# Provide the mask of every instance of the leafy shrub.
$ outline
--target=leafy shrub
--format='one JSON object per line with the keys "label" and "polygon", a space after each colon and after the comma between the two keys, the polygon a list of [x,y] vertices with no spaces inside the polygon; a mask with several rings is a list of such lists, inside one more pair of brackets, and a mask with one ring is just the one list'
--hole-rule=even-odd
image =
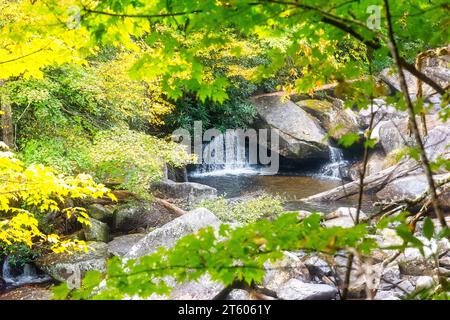
{"label": "leafy shrub", "polygon": [[219,217],[222,221],[236,221],[244,223],[251,223],[264,218],[276,216],[280,214],[284,211],[282,205],[281,198],[277,196],[266,195],[262,195],[257,197],[235,203],[231,203],[223,197],[219,197],[213,200],[207,199],[200,202],[197,206],[207,208]]}
{"label": "leafy shrub", "polygon": [[[96,184],[90,175],[65,176],[57,173],[53,170],[40,164],[25,166],[23,162],[17,159],[13,153],[8,151],[0,151],[0,210],[0,247],[22,245],[32,248],[36,245],[48,247],[55,252],[61,252],[73,250],[82,250],[86,248],[84,242],[76,240],[66,240],[54,233],[46,232],[39,221],[39,217],[54,212],[60,212],[68,219],[75,217],[78,222],[89,226],[88,216],[85,209],[77,207],[70,207],[68,199],[100,198],[108,195],[112,200],[116,198],[102,185]],[[7,149],[6,145],[0,143],[0,147]]]}
{"label": "leafy shrub", "polygon": [[52,137],[44,136],[40,138],[34,138],[26,141],[22,147],[20,157],[26,164],[30,165],[34,163],[39,163],[53,168],[63,173],[70,174],[74,174],[89,171],[91,164],[88,155],[88,145],[89,141],[85,138],[81,136],[75,137],[73,134],[68,136],[60,136]]}
{"label": "leafy shrub", "polygon": [[119,183],[119,187],[135,192],[141,195],[145,195],[150,183],[159,180],[163,175],[166,163],[176,167],[184,165],[191,162],[194,158],[185,151],[182,146],[170,141],[165,141],[149,135],[126,129],[114,129],[98,133],[89,154],[96,177],[101,181],[109,181]]}
{"label": "leafy shrub", "polygon": [[0,242],[0,262],[4,258],[9,255],[9,262],[12,267],[22,267],[26,264],[33,262],[37,258],[39,254],[38,250],[29,247],[23,244],[14,244],[8,245],[4,243]]}

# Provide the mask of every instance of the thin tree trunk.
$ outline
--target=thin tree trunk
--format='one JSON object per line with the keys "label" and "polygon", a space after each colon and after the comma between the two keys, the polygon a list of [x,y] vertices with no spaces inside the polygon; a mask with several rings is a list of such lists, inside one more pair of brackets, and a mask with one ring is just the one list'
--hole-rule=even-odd
{"label": "thin tree trunk", "polygon": [[[1,117],[1,126],[2,140],[6,145],[12,149],[14,146],[14,129],[12,115],[12,111],[10,101],[6,95],[0,93],[0,97],[1,111],[0,115]],[[4,82],[0,82],[0,89],[4,84]]]}
{"label": "thin tree trunk", "polygon": [[[423,98],[423,84],[421,79],[420,78],[416,78],[416,84],[417,88],[416,95],[417,100]],[[421,112],[420,113],[422,125],[423,132],[424,136],[427,136],[428,134],[427,126],[426,121],[425,109],[422,108]],[[419,72],[423,72],[422,71],[423,62],[426,56],[422,53],[417,56],[416,61],[416,68]]]}
{"label": "thin tree trunk", "polygon": [[414,106],[413,105],[409,93],[405,77],[397,47],[395,41],[389,6],[389,0],[384,0],[385,10],[388,32],[388,45],[397,68],[400,85],[403,92],[407,107],[411,129],[414,135],[426,176],[430,191],[431,199],[434,211],[440,222],[443,228],[448,228],[444,217],[439,207],[439,203],[434,181],[432,176],[432,172],[418,127],[415,116]]}
{"label": "thin tree trunk", "polygon": [[[364,146],[364,156],[362,170],[360,174],[357,211],[355,221],[355,225],[359,224],[364,192],[364,180],[366,175],[369,156],[369,148],[367,142]],[[349,286],[350,284],[351,274],[354,258],[354,254],[350,252],[347,262],[343,288],[342,299],[345,300],[347,299]],[[376,112],[374,112],[373,103],[373,97],[371,97],[371,116],[369,126],[366,132],[366,138],[368,142],[371,138],[375,116]]]}

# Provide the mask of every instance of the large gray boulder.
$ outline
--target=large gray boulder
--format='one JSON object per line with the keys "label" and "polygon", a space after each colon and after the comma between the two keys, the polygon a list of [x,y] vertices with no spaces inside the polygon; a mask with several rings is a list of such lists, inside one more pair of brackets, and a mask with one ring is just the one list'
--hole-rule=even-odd
{"label": "large gray boulder", "polygon": [[79,287],[82,279],[87,271],[96,270],[102,272],[106,271],[106,262],[109,257],[106,243],[100,242],[92,242],[88,244],[88,252],[81,251],[70,254],[64,253],[52,253],[44,255],[35,261],[36,265],[43,271],[58,281],[66,282],[73,287]]}
{"label": "large gray boulder", "polygon": [[145,235],[146,234],[141,233],[137,233],[135,234],[130,234],[117,237],[116,237],[111,241],[108,244],[108,252],[112,255],[121,257],[126,255],[133,246],[142,239]]}
{"label": "large gray boulder", "polygon": [[412,200],[427,190],[428,186],[427,180],[425,175],[412,175],[395,180],[387,184],[383,189],[376,193],[377,198],[383,200],[393,200],[406,198],[407,199]]}
{"label": "large gray boulder", "polygon": [[208,199],[213,199],[217,197],[217,190],[212,187],[198,183],[192,182],[175,182],[169,179],[165,179],[157,183],[152,184],[150,187],[151,192],[158,196],[162,198],[167,198],[179,200],[188,207],[196,204],[203,200]]}
{"label": "large gray boulder", "polygon": [[352,110],[344,107],[342,101],[335,99],[331,102],[324,100],[307,99],[296,102],[297,105],[320,121],[321,126],[329,133],[333,139],[337,140],[346,134],[359,131],[359,125],[357,116]]}
{"label": "large gray boulder", "polygon": [[135,258],[155,252],[159,247],[164,246],[165,248],[172,247],[178,240],[184,236],[195,232],[202,228],[211,226],[216,228],[220,226],[220,220],[210,211],[204,208],[199,208],[179,217],[159,228],[149,233],[131,248],[129,252],[124,256],[127,258]]}
{"label": "large gray boulder", "polygon": [[[398,119],[400,120],[384,121],[378,125],[379,127],[377,136],[386,154],[399,149],[409,146],[415,146],[415,141],[413,135],[409,132],[407,119]],[[438,156],[450,157],[450,151],[448,147],[448,141],[450,141],[450,127],[447,122],[442,122],[438,115],[426,115],[426,120],[428,131],[428,135],[423,138],[423,142],[428,156],[431,160],[435,160]],[[416,118],[421,129],[421,123],[419,117]]]}
{"label": "large gray boulder", "polygon": [[160,227],[176,218],[176,215],[157,203],[153,202],[142,202],[138,203],[133,203],[122,206],[116,209],[114,213],[113,225],[114,231],[125,232],[143,232],[151,228],[156,228]]}
{"label": "large gray boulder", "polygon": [[[377,198],[381,200],[393,200],[404,199],[413,200],[428,190],[428,183],[426,178],[424,174],[419,175],[412,175],[394,180],[390,182],[379,191],[376,194]],[[450,190],[446,190],[439,197],[441,207],[450,207]],[[444,181],[450,178],[450,174],[442,174],[433,176],[435,182],[439,182]]]}
{"label": "large gray boulder", "polygon": [[251,101],[256,107],[258,114],[258,119],[255,123],[256,129],[279,129],[280,141],[279,150],[274,150],[284,157],[297,160],[325,159],[329,159],[329,151],[327,143],[325,142],[326,132],[320,125],[318,120],[306,112],[300,107],[290,100],[282,100],[282,93],[273,93],[253,97]]}
{"label": "large gray boulder", "polygon": [[321,284],[306,283],[297,279],[291,279],[277,290],[277,295],[279,299],[286,300],[327,300],[336,299],[337,289],[329,285]]}

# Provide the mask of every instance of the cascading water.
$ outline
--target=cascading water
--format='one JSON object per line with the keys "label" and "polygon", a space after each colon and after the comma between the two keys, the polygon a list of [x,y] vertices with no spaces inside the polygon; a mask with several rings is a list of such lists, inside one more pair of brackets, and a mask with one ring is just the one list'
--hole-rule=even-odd
{"label": "cascading water", "polygon": [[329,146],[330,162],[326,164],[320,169],[319,176],[323,176],[328,177],[339,179],[343,178],[345,175],[345,171],[349,165],[348,161],[344,159],[344,155],[341,149],[335,147]]}
{"label": "cascading water", "polygon": [[220,175],[253,174],[259,172],[256,168],[248,163],[245,141],[239,137],[238,131],[234,130],[227,130],[227,132],[215,137],[211,142],[204,146],[203,151],[203,164],[190,174],[192,176]]}
{"label": "cascading water", "polygon": [[5,282],[7,287],[15,287],[27,284],[33,284],[46,282],[52,279],[48,275],[38,274],[35,267],[30,264],[24,264],[21,274],[15,274],[12,267],[11,262],[11,256],[8,256],[4,262],[2,270],[2,277]]}

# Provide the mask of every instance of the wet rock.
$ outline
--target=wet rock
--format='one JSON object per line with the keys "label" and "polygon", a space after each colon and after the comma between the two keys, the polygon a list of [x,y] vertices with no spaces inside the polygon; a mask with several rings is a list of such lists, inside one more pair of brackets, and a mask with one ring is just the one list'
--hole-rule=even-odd
{"label": "wet rock", "polygon": [[191,211],[184,215],[179,217],[159,228],[149,233],[131,248],[129,252],[126,256],[128,258],[136,258],[144,255],[153,253],[158,248],[162,246],[167,247],[165,248],[171,247],[175,244],[177,240],[184,236],[195,232],[202,228],[209,227],[220,227],[220,220],[210,211],[204,208],[200,208]]}
{"label": "wet rock", "polygon": [[97,270],[102,272],[106,270],[106,262],[109,257],[106,243],[100,242],[92,242],[88,244],[88,252],[75,252],[71,254],[61,253],[51,253],[43,256],[36,260],[36,265],[42,270],[53,278],[59,281],[66,281],[72,286],[77,287],[81,284],[80,281],[88,270]]}
{"label": "wet rock", "polygon": [[145,235],[146,234],[142,234],[138,233],[139,234],[132,234],[116,237],[110,242],[108,244],[108,252],[113,255],[121,257],[126,255],[134,245],[140,241]]}
{"label": "wet rock", "polygon": [[335,299],[337,292],[336,288],[328,285],[322,284],[318,284],[306,283],[301,281],[297,279],[291,279],[277,290],[277,295],[279,299],[286,300],[326,300]]}
{"label": "wet rock", "polygon": [[107,224],[92,218],[89,219],[89,220],[91,224],[90,226],[83,225],[83,227],[84,237],[86,241],[93,241],[108,242],[109,240],[110,234],[110,230]]}
{"label": "wet rock", "polygon": [[156,203],[146,202],[142,202],[140,203],[133,203],[117,208],[114,214],[114,230],[127,233],[135,231],[147,230],[147,229],[160,227],[176,218],[177,216],[162,206]]}
{"label": "wet rock", "polygon": [[217,197],[217,190],[212,187],[198,183],[192,182],[175,182],[171,180],[165,179],[157,183],[151,185],[150,190],[156,195],[162,198],[166,198],[175,199],[181,200],[187,207],[194,205],[206,199],[213,199]]}
{"label": "wet rock", "polygon": [[279,154],[285,158],[298,160],[329,159],[328,145],[323,142],[326,135],[325,131],[320,125],[319,121],[290,100],[282,100],[282,93],[273,93],[253,97],[251,100],[258,112],[258,119],[255,123],[256,129],[279,129],[280,140]]}
{"label": "wet rock", "polygon": [[185,166],[179,168],[167,164],[165,167],[165,177],[176,182],[187,182],[188,180],[187,174],[187,170]]}

